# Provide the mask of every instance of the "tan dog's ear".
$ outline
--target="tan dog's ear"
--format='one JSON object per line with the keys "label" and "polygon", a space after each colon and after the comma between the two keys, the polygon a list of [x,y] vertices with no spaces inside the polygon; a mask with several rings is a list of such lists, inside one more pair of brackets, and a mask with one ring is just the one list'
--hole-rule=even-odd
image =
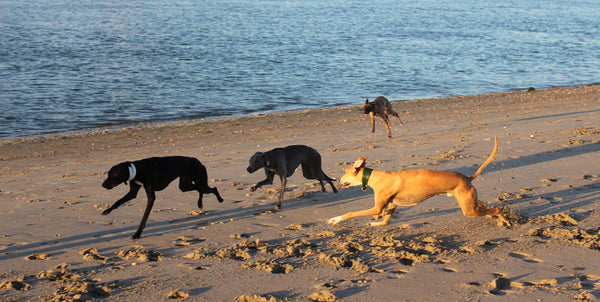
{"label": "tan dog's ear", "polygon": [[353,166],[354,168],[354,175],[357,175],[360,170],[360,169],[365,167],[367,158],[365,157],[358,157],[360,158],[356,161],[355,162]]}

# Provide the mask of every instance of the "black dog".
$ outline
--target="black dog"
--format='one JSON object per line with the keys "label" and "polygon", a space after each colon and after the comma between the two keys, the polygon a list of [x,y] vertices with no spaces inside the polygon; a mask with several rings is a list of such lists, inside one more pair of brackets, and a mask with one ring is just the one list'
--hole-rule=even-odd
{"label": "black dog", "polygon": [[199,191],[198,207],[202,209],[202,202],[203,194],[213,193],[221,203],[223,201],[216,188],[210,188],[208,185],[208,178],[206,169],[197,158],[178,156],[171,157],[154,157],[132,162],[125,162],[115,165],[109,170],[107,178],[101,186],[109,190],[122,183],[130,182],[130,191],[124,196],[103,212],[102,215],[107,215],[122,204],[135,198],[140,188],[144,186],[148,199],[146,208],[138,230],[132,237],[134,240],[140,238],[150,212],[156,199],[155,192],[163,190],[174,180],[179,176],[179,189],[184,192],[195,190]]}
{"label": "black dog", "polygon": [[331,179],[322,171],[321,164],[321,156],[316,150],[310,147],[302,145],[293,145],[282,148],[278,148],[265,152],[257,152],[250,158],[247,170],[250,174],[263,167],[267,178],[253,186],[250,190],[253,191],[265,184],[272,184],[275,173],[280,177],[281,183],[281,190],[276,210],[280,210],[281,208],[287,177],[291,176],[300,164],[302,167],[303,176],[308,179],[314,179],[319,180],[322,188],[322,192],[326,192],[323,181],[327,181],[331,186],[336,194],[337,190],[333,184]]}

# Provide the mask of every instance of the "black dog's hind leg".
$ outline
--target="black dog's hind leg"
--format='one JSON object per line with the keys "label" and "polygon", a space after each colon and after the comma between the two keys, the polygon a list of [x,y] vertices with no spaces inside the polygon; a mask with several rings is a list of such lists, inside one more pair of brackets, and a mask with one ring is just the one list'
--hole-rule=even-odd
{"label": "black dog's hind leg", "polygon": [[[210,192],[205,192],[206,190],[201,186],[194,184],[194,182],[191,177],[187,176],[181,176],[180,179],[179,183],[179,187],[182,192],[186,192],[194,190],[197,190],[199,193],[199,197],[197,203],[199,209],[203,209],[203,193],[208,193]],[[196,178],[195,182],[197,183],[198,181]]]}
{"label": "black dog's hind leg", "polygon": [[107,215],[112,211],[116,209],[121,205],[124,203],[133,199],[136,197],[138,192],[141,187],[140,185],[134,182],[130,182],[130,191],[123,197],[117,201],[110,207],[104,211],[103,210],[102,215]]}
{"label": "black dog's hind leg", "polygon": [[197,190],[199,193],[198,205],[199,209],[202,209],[203,205],[202,201],[203,199],[203,194],[209,194],[211,193],[215,195],[218,201],[218,202],[222,203],[223,199],[220,195],[216,187],[210,188],[207,183],[206,185],[201,185]]}
{"label": "black dog's hind leg", "polygon": [[[322,170],[321,172],[322,178],[323,176],[325,180],[329,183],[331,187],[335,194],[336,193],[338,192],[332,181],[332,179],[326,175]],[[323,187],[322,180],[321,182],[321,183]]]}
{"label": "black dog's hind leg", "polygon": [[205,172],[203,176],[195,176],[193,181],[189,176],[181,176],[180,178],[179,187],[181,191],[185,192],[195,190],[199,192],[199,196],[197,204],[199,209],[203,209],[203,194],[210,194],[210,193],[214,194],[219,202],[223,202],[223,200],[216,188],[212,188],[208,186],[207,179],[208,178]]}
{"label": "black dog's hind leg", "polygon": [[155,193],[153,189],[147,186],[144,186],[147,196],[148,199],[146,208],[142,219],[139,227],[136,232],[132,237],[132,239],[139,239],[141,236],[143,229],[145,228],[146,222],[153,206],[154,202],[156,198]]}
{"label": "black dog's hind leg", "polygon": [[209,192],[204,192],[206,193],[210,193],[214,194],[217,198],[218,202],[223,202],[223,198],[220,195],[216,187],[211,188],[207,186],[207,188],[211,191]]}

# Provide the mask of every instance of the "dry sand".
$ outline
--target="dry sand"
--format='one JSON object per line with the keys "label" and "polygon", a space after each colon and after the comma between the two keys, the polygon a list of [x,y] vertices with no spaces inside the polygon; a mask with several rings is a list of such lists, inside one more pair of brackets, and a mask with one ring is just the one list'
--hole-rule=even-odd
{"label": "dry sand", "polygon": [[[594,300],[600,298],[600,85],[399,102],[393,103],[405,124],[402,128],[393,119],[391,140],[379,118],[375,133],[370,132],[370,122],[358,106],[227,118],[158,126],[152,125],[0,142],[0,301],[45,300],[157,301],[175,299],[190,301],[547,301]],[[262,170],[250,175],[245,170],[252,153],[292,144],[308,144],[322,154],[324,172],[339,179],[344,167],[360,156],[369,156],[368,167],[389,170],[422,168],[457,171],[471,175],[492,151],[494,134],[498,136],[500,147],[496,158],[474,182],[481,199],[490,205],[501,205],[515,226],[511,229],[499,226],[494,218],[464,218],[454,198],[436,196],[414,207],[399,209],[387,227],[368,227],[371,217],[359,218],[330,227],[326,219],[351,211],[371,208],[374,193],[354,187],[321,193],[318,184],[297,173],[289,179],[282,211],[274,211],[279,181],[250,193],[250,186],[265,178]],[[226,202],[219,204],[213,195],[204,195],[204,213],[196,209],[196,192],[181,193],[175,183],[160,193],[141,240],[130,239],[141,219],[146,200],[145,193],[105,217],[100,212],[126,193],[128,188],[122,185],[108,192],[100,187],[107,170],[118,162],[165,155],[196,156],[208,168],[209,184],[218,188]]]}

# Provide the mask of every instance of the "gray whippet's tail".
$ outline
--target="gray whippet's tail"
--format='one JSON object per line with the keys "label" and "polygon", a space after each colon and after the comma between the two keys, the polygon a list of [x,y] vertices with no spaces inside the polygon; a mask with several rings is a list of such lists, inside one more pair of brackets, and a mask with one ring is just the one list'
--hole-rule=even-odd
{"label": "gray whippet's tail", "polygon": [[471,180],[472,180],[476,178],[494,158],[498,149],[498,141],[496,135],[494,138],[495,144],[494,148],[491,154],[487,159],[473,175],[468,178]]}

